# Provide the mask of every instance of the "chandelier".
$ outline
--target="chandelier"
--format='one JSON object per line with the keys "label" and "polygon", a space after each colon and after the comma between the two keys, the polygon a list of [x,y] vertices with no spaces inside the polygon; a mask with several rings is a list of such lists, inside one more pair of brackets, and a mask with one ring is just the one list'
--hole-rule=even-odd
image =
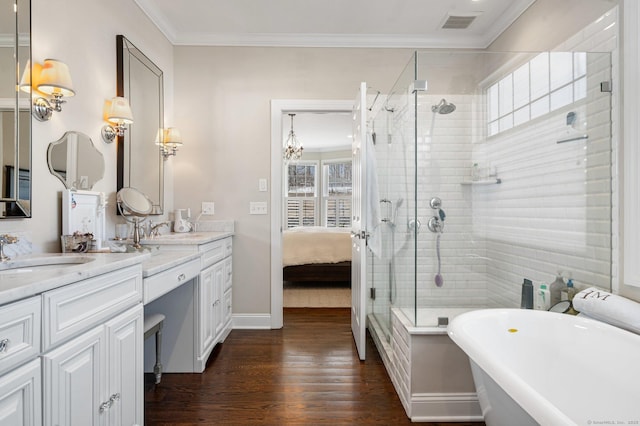
{"label": "chandelier", "polygon": [[284,145],[283,154],[283,158],[288,161],[291,160],[298,160],[302,157],[303,148],[298,141],[293,128],[293,119],[296,114],[291,113],[287,114],[291,117],[291,128],[287,139]]}

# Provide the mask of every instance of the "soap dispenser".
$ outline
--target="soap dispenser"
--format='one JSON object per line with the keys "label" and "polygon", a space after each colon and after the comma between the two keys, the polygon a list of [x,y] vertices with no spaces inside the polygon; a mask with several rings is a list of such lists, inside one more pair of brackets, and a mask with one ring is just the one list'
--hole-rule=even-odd
{"label": "soap dispenser", "polygon": [[563,290],[562,288],[561,296],[561,300],[569,300],[571,303],[576,293],[576,290],[573,283],[573,281],[570,277],[567,282],[566,286]]}
{"label": "soap dispenser", "polygon": [[551,285],[549,289],[550,295],[550,305],[553,306],[561,301],[561,295],[562,290],[566,288],[566,285],[560,271],[559,270],[555,280]]}

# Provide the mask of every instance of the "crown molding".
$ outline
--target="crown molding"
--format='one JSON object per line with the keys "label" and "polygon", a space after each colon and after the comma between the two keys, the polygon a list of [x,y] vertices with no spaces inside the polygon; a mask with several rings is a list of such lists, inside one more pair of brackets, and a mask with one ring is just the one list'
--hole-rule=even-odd
{"label": "crown molding", "polygon": [[513,0],[505,11],[493,24],[487,33],[482,35],[463,33],[459,30],[450,30],[440,29],[438,34],[426,36],[397,34],[343,34],[253,33],[220,34],[210,33],[181,33],[175,30],[169,21],[157,8],[153,0],[133,0],[173,45],[210,46],[267,47],[370,48],[407,48],[416,49],[439,48],[454,48],[485,49],[528,8],[536,0]]}
{"label": "crown molding", "polygon": [[174,29],[163,14],[157,9],[152,0],[133,0],[138,6],[148,17],[165,36],[172,44],[175,44],[176,34]]}

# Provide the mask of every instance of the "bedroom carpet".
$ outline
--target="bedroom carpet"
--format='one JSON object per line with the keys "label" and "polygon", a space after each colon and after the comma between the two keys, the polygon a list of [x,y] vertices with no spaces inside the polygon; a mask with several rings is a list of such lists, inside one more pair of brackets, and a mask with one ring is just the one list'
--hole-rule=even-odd
{"label": "bedroom carpet", "polygon": [[325,282],[311,283],[301,283],[285,282],[283,286],[284,290],[283,295],[283,306],[286,308],[311,308],[315,307],[334,308],[343,308],[351,306],[351,289],[349,283],[329,283]]}

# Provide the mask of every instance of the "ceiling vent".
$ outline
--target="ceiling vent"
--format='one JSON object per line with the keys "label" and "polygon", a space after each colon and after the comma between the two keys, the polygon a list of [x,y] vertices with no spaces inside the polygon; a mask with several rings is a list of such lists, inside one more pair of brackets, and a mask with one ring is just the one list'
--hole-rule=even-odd
{"label": "ceiling vent", "polygon": [[467,29],[475,19],[476,19],[477,15],[471,15],[461,16],[449,15],[448,17],[442,26],[443,29]]}

